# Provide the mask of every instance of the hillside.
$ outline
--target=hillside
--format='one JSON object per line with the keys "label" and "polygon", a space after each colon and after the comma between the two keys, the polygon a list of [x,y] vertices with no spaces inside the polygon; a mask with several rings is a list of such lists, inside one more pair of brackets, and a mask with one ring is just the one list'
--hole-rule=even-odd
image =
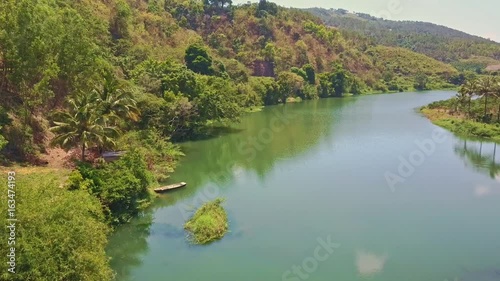
{"label": "hillside", "polygon": [[[37,1],[2,1],[0,16],[0,92],[5,98],[0,101],[0,110],[5,116],[0,124],[3,135],[8,142],[4,152],[9,158],[24,159],[45,150],[52,137],[48,130],[54,118],[44,113],[64,108],[67,98],[95,91],[104,95],[109,89],[125,92],[137,101],[138,111],[143,112],[143,118],[133,123],[139,129],[155,129],[165,136],[176,140],[189,138],[203,133],[207,124],[236,119],[244,107],[283,103],[290,99],[302,99],[374,92],[399,91],[451,86],[448,82],[459,73],[447,65],[425,56],[418,56],[412,52],[378,46],[361,37],[346,36],[336,28],[325,27],[321,20],[302,10],[282,8],[270,2],[232,6],[230,1],[186,2],[178,0],[132,1],[118,0],[104,1],[90,0],[74,2],[49,0]],[[229,103],[220,104],[218,98]]]}
{"label": "hillside", "polygon": [[476,68],[484,69],[489,65],[500,64],[500,44],[490,40],[475,36],[443,26],[424,22],[402,21],[394,21],[378,18],[362,13],[352,13],[342,10],[316,8],[306,9],[306,10],[319,17],[328,25],[347,31],[361,34],[369,38],[376,44],[401,47],[427,55],[441,61],[448,63],[452,63],[460,69],[476,70]]}
{"label": "hillside", "polygon": [[[4,262],[0,279],[29,281],[76,280],[112,280],[113,276],[105,250],[107,233],[119,225],[128,223],[143,212],[154,200],[153,188],[168,179],[182,154],[176,142],[214,137],[234,130],[231,126],[244,114],[264,106],[313,99],[386,92],[451,88],[461,84],[466,75],[448,64],[401,47],[378,45],[364,37],[324,25],[320,19],[302,10],[284,8],[263,0],[258,3],[235,6],[228,0],[185,1],[181,0],[5,0],[0,3],[0,164],[19,173],[19,190],[30,196],[21,196],[23,222],[16,234],[18,251],[24,255],[17,262],[18,273],[9,276]],[[288,132],[276,138],[292,139],[296,147],[302,142],[291,135],[300,127],[290,121]],[[111,155],[114,161],[107,162],[102,155],[111,150]],[[71,239],[56,244],[66,233],[71,234]],[[198,162],[211,170],[210,160]],[[0,251],[5,257],[9,249],[2,247]],[[227,154],[227,146],[220,149]],[[38,166],[49,165],[49,170]]]}

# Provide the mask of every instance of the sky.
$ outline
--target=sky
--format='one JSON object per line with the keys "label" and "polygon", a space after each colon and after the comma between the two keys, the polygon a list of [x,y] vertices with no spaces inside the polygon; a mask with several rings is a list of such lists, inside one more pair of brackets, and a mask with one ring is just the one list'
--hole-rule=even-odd
{"label": "sky", "polygon": [[[392,20],[408,20],[429,22],[445,26],[500,42],[500,0],[478,0],[474,1],[470,0],[318,0],[314,1],[306,0],[269,0],[281,6],[300,8],[320,7],[325,8],[342,8],[350,11],[367,13],[376,16]],[[233,3],[238,4],[246,3],[249,1],[241,0],[233,0]],[[257,2],[254,0],[250,2]]]}

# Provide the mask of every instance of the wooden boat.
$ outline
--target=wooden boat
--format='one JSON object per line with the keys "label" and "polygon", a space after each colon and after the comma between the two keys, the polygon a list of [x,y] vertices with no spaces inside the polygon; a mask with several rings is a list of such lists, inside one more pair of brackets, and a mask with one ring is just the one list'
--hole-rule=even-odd
{"label": "wooden boat", "polygon": [[179,182],[181,183],[177,183],[161,187],[154,189],[155,192],[160,193],[166,192],[171,190],[179,188],[184,187],[188,184],[184,182]]}

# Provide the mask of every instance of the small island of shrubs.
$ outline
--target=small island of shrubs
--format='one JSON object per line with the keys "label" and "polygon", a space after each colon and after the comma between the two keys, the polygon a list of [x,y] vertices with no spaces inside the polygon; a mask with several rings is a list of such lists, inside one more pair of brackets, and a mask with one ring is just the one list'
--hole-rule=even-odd
{"label": "small island of shrubs", "polygon": [[220,239],[228,232],[228,221],[226,212],[221,205],[225,200],[221,198],[218,198],[213,201],[208,202],[201,206],[195,213],[192,218],[185,223],[184,227],[189,233],[189,240],[195,244],[207,244]]}

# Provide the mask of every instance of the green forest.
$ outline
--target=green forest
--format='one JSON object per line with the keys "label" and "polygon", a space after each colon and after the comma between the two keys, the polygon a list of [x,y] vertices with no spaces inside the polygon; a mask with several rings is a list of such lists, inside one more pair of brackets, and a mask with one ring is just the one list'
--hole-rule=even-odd
{"label": "green forest", "polygon": [[440,61],[451,64],[460,70],[465,70],[477,72],[483,72],[491,65],[500,65],[500,43],[476,36],[443,26],[425,22],[403,21],[395,21],[379,18],[363,13],[352,13],[342,9],[332,9],[312,8],[306,10],[319,17],[328,25],[341,29],[347,37],[361,35],[375,43],[387,46],[400,47],[424,54]]}
{"label": "green forest", "polygon": [[[2,263],[1,280],[112,280],[114,275],[105,252],[108,234],[117,226],[128,222],[151,204],[154,197],[151,189],[167,178],[183,155],[178,142],[209,137],[219,134],[242,116],[265,106],[322,98],[338,98],[349,95],[455,88],[478,75],[474,68],[456,66],[475,55],[495,60],[500,59],[499,47],[485,40],[461,38],[470,44],[443,51],[460,55],[450,58],[428,53],[400,44],[388,44],[323,24],[321,19],[303,10],[281,7],[265,0],[246,5],[233,5],[231,0],[182,1],[178,0],[81,0],[5,0],[0,3],[0,156],[2,171],[15,169],[22,175],[17,183],[19,195],[19,213],[24,222],[18,229],[16,275],[8,276]],[[119,160],[107,164],[100,155],[106,151],[127,151]],[[431,43],[434,39],[417,38],[413,40]],[[6,256],[8,249],[1,247],[0,255]],[[444,38],[439,44],[449,45]]]}

